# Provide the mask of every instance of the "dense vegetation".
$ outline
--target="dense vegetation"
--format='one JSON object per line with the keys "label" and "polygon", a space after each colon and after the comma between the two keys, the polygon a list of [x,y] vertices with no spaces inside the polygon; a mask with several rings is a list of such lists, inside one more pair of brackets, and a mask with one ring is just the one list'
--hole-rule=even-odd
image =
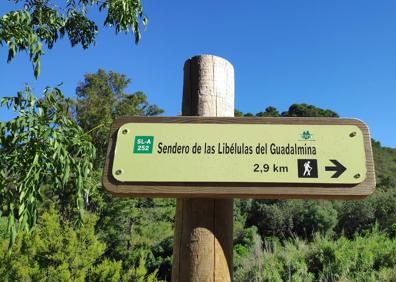
{"label": "dense vegetation", "polygon": [[[125,75],[100,70],[96,73],[87,74],[76,89],[77,99],[65,99],[59,89],[47,89],[42,97],[37,99],[26,89],[13,98],[3,100],[4,105],[15,109],[19,117],[0,125],[1,138],[0,151],[0,277],[6,281],[38,281],[47,279],[53,281],[144,281],[169,280],[171,270],[175,201],[171,199],[125,199],[113,197],[103,190],[101,179],[108,130],[112,120],[122,115],[141,115],[150,116],[162,113],[160,108],[149,103],[143,92],[125,93],[130,81]],[[379,142],[373,142],[378,186],[376,193],[362,201],[264,200],[235,200],[234,215],[234,281],[396,281],[396,150],[382,147]],[[317,116],[338,117],[335,112],[303,104],[295,104],[282,114],[272,106],[255,116]],[[235,116],[253,116],[237,111]]]}

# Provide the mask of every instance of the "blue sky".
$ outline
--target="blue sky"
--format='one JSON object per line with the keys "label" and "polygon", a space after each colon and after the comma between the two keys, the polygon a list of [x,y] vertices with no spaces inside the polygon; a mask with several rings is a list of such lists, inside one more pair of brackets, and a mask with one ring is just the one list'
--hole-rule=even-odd
{"label": "blue sky", "polygon": [[[172,116],[180,113],[182,88],[183,65],[185,60],[194,55],[207,53],[225,57],[235,66],[235,107],[244,112],[258,112],[271,105],[284,112],[292,103],[307,103],[334,110],[343,117],[359,118],[369,124],[373,137],[386,146],[396,147],[395,107],[396,103],[396,1],[339,0],[327,1],[308,0],[214,1],[163,1],[143,0],[145,11],[149,18],[149,24],[138,46],[134,44],[132,35],[115,35],[114,30],[102,28],[103,17],[95,13],[94,18],[100,21],[100,29],[95,46],[85,51],[80,47],[72,48],[67,40],[60,41],[42,57],[42,73],[38,80],[34,79],[31,65],[26,54],[18,54],[10,64],[6,64],[7,52],[5,47],[0,47],[0,68],[1,96],[12,96],[28,82],[38,95],[46,85],[53,86],[63,81],[62,89],[67,96],[74,97],[77,83],[82,80],[85,73],[94,72],[101,68],[126,74],[132,81],[129,92],[140,90],[146,93],[150,101],[165,109],[165,115]],[[14,7],[8,2],[3,0],[0,9],[1,15]],[[11,114],[1,108],[0,120],[10,119]]]}

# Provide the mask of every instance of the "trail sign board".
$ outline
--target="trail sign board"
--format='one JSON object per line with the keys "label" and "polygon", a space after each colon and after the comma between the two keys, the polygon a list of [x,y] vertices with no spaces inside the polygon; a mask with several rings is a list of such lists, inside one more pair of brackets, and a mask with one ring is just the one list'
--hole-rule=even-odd
{"label": "trail sign board", "polygon": [[184,117],[171,118],[161,117],[132,117],[117,119],[111,129],[109,147],[104,174],[104,186],[111,192],[116,194],[157,197],[222,197],[233,198],[240,197],[263,198],[359,198],[371,194],[375,187],[375,180],[370,138],[367,126],[360,121],[353,119],[323,118],[218,118]]}

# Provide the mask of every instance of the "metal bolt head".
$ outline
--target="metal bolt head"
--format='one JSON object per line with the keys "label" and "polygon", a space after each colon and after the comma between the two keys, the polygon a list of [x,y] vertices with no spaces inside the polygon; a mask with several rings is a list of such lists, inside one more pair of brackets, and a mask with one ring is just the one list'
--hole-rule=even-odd
{"label": "metal bolt head", "polygon": [[355,180],[356,179],[360,178],[361,175],[358,173],[354,175]]}
{"label": "metal bolt head", "polygon": [[355,137],[357,133],[355,132],[351,132],[349,136],[351,137]]}
{"label": "metal bolt head", "polygon": [[117,169],[115,172],[116,175],[121,175],[123,171],[121,169]]}
{"label": "metal bolt head", "polygon": [[122,131],[122,135],[123,133],[124,135],[128,133],[130,131],[127,129],[123,129]]}

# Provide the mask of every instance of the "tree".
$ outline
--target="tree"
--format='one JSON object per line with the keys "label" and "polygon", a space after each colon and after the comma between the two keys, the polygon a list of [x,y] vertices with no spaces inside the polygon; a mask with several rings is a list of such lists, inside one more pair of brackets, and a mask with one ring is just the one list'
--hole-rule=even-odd
{"label": "tree", "polygon": [[0,274],[3,281],[85,281],[87,277],[89,281],[118,281],[120,276],[121,266],[120,262],[101,260],[106,245],[100,242],[94,232],[94,227],[97,217],[90,215],[85,216],[84,222],[84,226],[79,229],[75,230],[68,223],[62,222],[58,214],[55,210],[51,209],[42,215],[36,228],[29,237],[25,232],[21,234],[12,248],[12,255],[9,254],[6,241],[0,241]]}
{"label": "tree", "polygon": [[[337,223],[337,212],[330,201],[315,201],[312,200],[308,201],[294,201],[294,206],[298,206],[294,208],[293,225],[293,233],[298,235],[299,237],[311,239],[314,237],[315,233],[319,233],[323,235],[332,235],[334,228]],[[293,206],[291,208],[293,211]]]}
{"label": "tree", "polygon": [[[104,27],[114,27],[116,33],[132,31],[136,44],[140,39],[141,35],[140,30],[140,24],[146,26],[148,22],[148,18],[144,15],[142,5],[140,0],[119,0],[115,1],[107,0],[67,0],[63,1],[47,0],[9,0],[16,4],[17,10],[8,12],[0,18],[0,45],[4,44],[8,46],[8,63],[12,60],[17,52],[28,51],[33,67],[36,79],[40,73],[40,58],[44,54],[42,45],[46,45],[48,49],[52,48],[57,40],[67,35],[73,47],[80,44],[84,49],[95,43],[95,39],[98,32],[98,27],[96,23],[88,17],[88,13],[94,7],[98,8],[100,12],[106,13],[106,17],[104,23]],[[18,5],[20,2],[24,4],[22,8]]]}
{"label": "tree", "polygon": [[[100,176],[97,181],[98,190],[93,190],[88,208],[87,209],[98,214],[100,218],[96,226],[98,235],[108,246],[105,252],[107,258],[122,261],[122,266],[125,272],[132,265],[138,266],[141,254],[146,257],[148,271],[152,273],[159,268],[158,277],[165,278],[170,276],[170,258],[172,250],[169,238],[173,235],[172,226],[176,202],[172,199],[129,199],[114,197],[105,191],[100,183]],[[107,142],[110,125],[116,117],[127,115],[132,116],[150,116],[159,114],[164,111],[155,105],[148,103],[147,98],[142,92],[128,93],[127,88],[131,82],[125,75],[100,69],[95,73],[89,73],[84,76],[84,80],[80,82],[76,90],[77,98],[74,104],[75,117],[80,126],[91,135],[94,144],[97,149],[97,155],[94,168],[100,175],[104,161],[107,148]],[[157,222],[153,226],[151,222]]]}
{"label": "tree", "polygon": [[259,117],[339,117],[338,114],[330,110],[324,109],[319,108],[312,105],[304,104],[292,104],[287,111],[280,113],[275,107],[271,106],[267,107],[264,112],[259,112],[254,115],[251,113],[244,113],[238,110],[235,111],[235,116],[240,117],[244,116],[245,117],[250,117],[254,116]]}
{"label": "tree", "polygon": [[258,117],[279,117],[280,115],[278,111],[275,107],[270,106],[266,108],[264,112],[260,112],[255,115]]}
{"label": "tree", "polygon": [[243,115],[244,114],[240,111],[236,109],[234,111],[234,116],[237,117],[242,117]]}
{"label": "tree", "polygon": [[115,260],[122,260],[125,272],[132,265],[138,265],[141,255],[144,254],[149,272],[159,269],[158,277],[162,279],[170,276],[170,257],[172,254],[172,241],[173,231],[172,224],[174,220],[175,210],[175,203],[173,199],[125,199],[115,198],[106,195],[107,203],[104,210],[100,213],[99,220],[96,226],[97,232],[101,239],[107,246],[106,253],[106,257]]}
{"label": "tree", "polygon": [[96,167],[100,167],[103,164],[107,146],[108,133],[112,122],[115,118],[126,115],[135,116],[152,116],[160,114],[164,111],[157,106],[148,103],[146,95],[142,92],[126,93],[126,89],[132,81],[124,75],[111,71],[107,72],[104,70],[100,69],[95,73],[85,74],[84,81],[80,83],[76,90],[77,100],[75,104],[76,110],[76,118],[79,124],[85,131],[89,131],[94,144],[97,149]]}
{"label": "tree", "polygon": [[2,214],[8,217],[8,231],[10,235],[10,243],[14,242],[18,230],[30,231],[31,227],[35,225],[38,215],[38,208],[43,203],[45,189],[49,187],[55,195],[61,198],[66,194],[74,195],[73,202],[80,212],[80,220],[84,207],[84,192],[92,167],[92,161],[95,155],[95,149],[90,141],[90,137],[68,115],[69,101],[65,99],[58,88],[51,89],[47,88],[42,99],[36,99],[32,94],[30,88],[26,87],[24,91],[18,92],[17,97],[6,97],[1,100],[1,106],[6,106],[13,109],[19,116],[9,121],[0,123],[0,186],[0,218]]}
{"label": "tree", "polygon": [[304,104],[294,104],[290,106],[288,111],[282,113],[283,118],[284,117],[339,117],[338,114],[332,111],[327,109],[323,109],[316,107],[312,105]]}

